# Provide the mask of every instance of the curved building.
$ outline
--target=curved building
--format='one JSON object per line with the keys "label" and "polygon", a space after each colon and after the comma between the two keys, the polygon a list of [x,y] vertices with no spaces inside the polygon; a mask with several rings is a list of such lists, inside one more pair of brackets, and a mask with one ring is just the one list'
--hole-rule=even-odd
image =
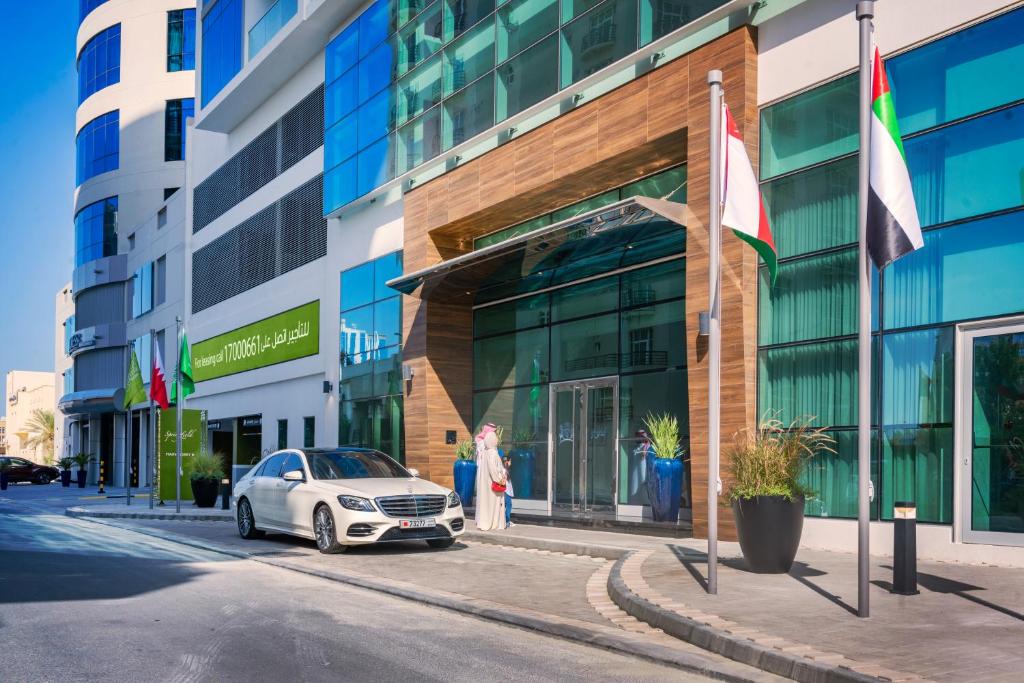
{"label": "curved building", "polygon": [[141,288],[154,286],[152,280],[136,282],[127,255],[135,246],[131,230],[151,217],[184,182],[185,129],[194,107],[195,31],[195,3],[188,0],[80,0],[77,41],[78,107],[76,112],[75,267],[73,278],[75,326],[67,347],[74,360],[73,380],[58,405],[71,418],[70,435],[73,451],[87,451],[106,464],[106,481],[121,484],[124,448],[121,397],[129,349],[128,320],[132,318],[132,299],[145,295]]}

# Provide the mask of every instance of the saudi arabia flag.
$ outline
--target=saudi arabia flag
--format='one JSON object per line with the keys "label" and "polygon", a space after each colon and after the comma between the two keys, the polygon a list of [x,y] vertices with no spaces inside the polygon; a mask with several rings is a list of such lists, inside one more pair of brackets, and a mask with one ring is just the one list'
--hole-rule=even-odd
{"label": "saudi arabia flag", "polygon": [[876,48],[874,62],[872,85],[872,111],[871,115],[869,193],[867,215],[867,250],[876,267],[880,269],[902,256],[923,246],[923,239],[909,174],[892,98],[880,53]]}

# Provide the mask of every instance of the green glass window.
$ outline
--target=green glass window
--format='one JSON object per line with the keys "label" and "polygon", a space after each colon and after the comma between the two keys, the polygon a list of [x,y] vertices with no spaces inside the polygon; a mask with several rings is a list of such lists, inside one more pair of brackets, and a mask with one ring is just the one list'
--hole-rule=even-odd
{"label": "green glass window", "polygon": [[485,17],[492,12],[495,6],[495,0],[444,0],[444,37],[445,41],[451,40],[479,22]]}
{"label": "green glass window", "polygon": [[640,0],[640,42],[641,46],[645,45],[704,15],[719,6],[724,5],[726,0],[690,0],[684,3],[677,0]]}
{"label": "green glass window", "polygon": [[551,373],[553,381],[616,374],[619,366],[618,331],[618,313],[605,315],[556,325],[551,328]]}
{"label": "green glass window", "polygon": [[315,439],[315,417],[309,416],[303,418],[303,446],[306,448],[310,448],[314,447]]}
{"label": "green glass window", "polygon": [[287,448],[288,436],[288,421],[285,419],[278,419],[278,429],[277,446],[278,450]]}
{"label": "green glass window", "polygon": [[401,28],[422,11],[433,0],[390,0],[390,4],[393,15],[392,19],[395,28]]}
{"label": "green glass window", "polygon": [[880,507],[882,519],[891,520],[893,516],[893,508],[896,501],[913,501],[917,504],[917,521],[948,524],[952,522],[953,480],[953,430],[951,426],[931,428],[885,428],[881,469],[881,502]]}
{"label": "green glass window", "polygon": [[[512,0],[497,11],[497,61],[501,62],[518,53],[558,29],[558,0]],[[541,70],[539,63],[536,73],[550,72],[552,63],[548,62]]]}
{"label": "green glass window", "polygon": [[512,301],[476,310],[474,316],[474,334],[478,337],[508,332],[517,329],[521,329],[545,325],[549,322],[549,298],[547,294],[543,294]]}
{"label": "green glass window", "polygon": [[858,120],[859,98],[857,74],[853,74],[766,108],[761,113],[760,159],[762,180],[845,154],[857,151],[859,124]]}
{"label": "green glass window", "polygon": [[925,233],[925,247],[894,262],[884,273],[884,324],[887,329],[1015,313],[1024,311],[1024,280],[1020,276],[1021,265],[1024,261],[1024,213],[1016,212]]}
{"label": "green glass window", "polygon": [[491,22],[484,22],[444,50],[444,91],[446,96],[464,87],[492,69],[495,62],[495,30]]}
{"label": "green glass window", "polygon": [[441,8],[442,2],[438,1],[425,10],[415,19],[397,33],[398,54],[397,61],[397,75],[401,76],[415,67],[436,52],[441,47],[443,25]]}
{"label": "green glass window", "polygon": [[[803,483],[812,491],[805,503],[805,513],[811,516],[821,517],[856,518],[858,514],[858,455],[857,434],[855,430],[829,431],[836,442],[833,448],[836,453],[819,453],[808,462],[804,472]],[[873,431],[871,465],[873,479],[877,484],[877,446]],[[877,519],[878,494],[871,506],[871,519]]]}
{"label": "green glass window", "polygon": [[617,277],[608,277],[556,290],[551,295],[551,314],[553,323],[609,311],[617,308],[619,297],[619,283]]}
{"label": "green glass window", "polygon": [[401,395],[362,400],[342,402],[340,410],[339,431],[339,444],[343,445],[377,449],[404,464],[404,425],[402,417],[403,400]]}
{"label": "green glass window", "polygon": [[561,32],[561,48],[560,87],[567,87],[629,54],[637,49],[637,17],[635,0],[606,0],[602,4],[565,26]]}
{"label": "green glass window", "polygon": [[447,150],[461,143],[494,125],[494,74],[487,74],[455,95],[447,99],[444,104],[444,133],[443,148]]}
{"label": "green glass window", "polygon": [[767,269],[761,269],[759,292],[759,342],[766,345],[856,334],[858,302],[857,249],[852,249],[783,263],[779,266],[777,279],[773,287],[769,284]]}
{"label": "green glass window", "polygon": [[914,426],[953,422],[953,385],[954,331],[951,327],[884,335],[882,343],[882,417],[885,426]]}
{"label": "green glass window", "polygon": [[857,205],[858,157],[854,156],[839,160],[763,184],[762,189],[766,209],[779,257],[783,258],[847,244],[854,244],[857,240]]}
{"label": "green glass window", "polygon": [[620,304],[621,308],[631,308],[637,306],[645,306],[658,301],[683,297],[685,293],[685,260],[682,259],[623,273],[621,277]]}
{"label": "green glass window", "polygon": [[679,341],[686,338],[684,318],[684,303],[680,301],[644,306],[622,312],[620,337],[621,359],[621,372],[630,372],[686,366],[686,345]]}
{"label": "green glass window", "polygon": [[441,106],[436,106],[417,119],[400,128],[397,135],[396,172],[400,174],[440,154],[441,136]]}
{"label": "green glass window", "polygon": [[685,203],[687,196],[686,186],[687,178],[687,165],[682,165],[624,186],[620,190],[620,197],[624,199],[636,196],[650,197],[659,199],[663,198],[676,202]]}
{"label": "green glass window", "polygon": [[398,81],[398,91],[396,107],[396,122],[399,127],[441,101],[441,56],[437,54],[430,62]]}
{"label": "green glass window", "polygon": [[949,36],[889,60],[886,67],[898,114],[901,133],[906,135],[1024,98],[1024,43],[1020,38],[1024,33],[1024,10],[1018,9]]}
{"label": "green glass window", "polygon": [[497,68],[498,80],[496,86],[496,119],[501,121],[537,103],[557,91],[557,72],[549,67],[553,63],[557,63],[558,55],[558,35],[552,35]]}
{"label": "green glass window", "polygon": [[614,190],[587,199],[555,211],[551,215],[551,222],[556,223],[576,216],[598,208],[604,207],[619,201],[619,190]]}
{"label": "green glass window", "polygon": [[493,388],[507,386],[544,383],[548,382],[548,328],[537,328],[529,331],[521,331],[506,335],[480,339],[474,342],[474,386],[480,388]]}
{"label": "green glass window", "polygon": [[547,214],[531,220],[521,223],[474,240],[474,249],[481,249],[527,233],[540,228],[545,227],[551,224],[551,214]]}
{"label": "green glass window", "polygon": [[925,226],[961,219],[985,213],[1024,205],[1024,190],[1022,186],[1022,159],[1024,155],[1024,104],[906,140],[904,146],[921,224]]}
{"label": "green glass window", "polygon": [[569,22],[573,19],[599,4],[604,0],[562,0],[561,5],[561,23],[564,24]]}
{"label": "green glass window", "polygon": [[857,376],[857,340],[836,341],[768,349],[759,351],[759,409],[762,414],[773,414],[786,424],[801,416],[813,416],[818,426],[847,426],[856,424]]}

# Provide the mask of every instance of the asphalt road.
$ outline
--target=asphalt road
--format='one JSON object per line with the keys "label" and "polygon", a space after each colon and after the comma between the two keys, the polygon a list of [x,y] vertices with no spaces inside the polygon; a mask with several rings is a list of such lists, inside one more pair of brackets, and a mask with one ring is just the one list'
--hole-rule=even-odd
{"label": "asphalt road", "polygon": [[705,680],[656,664],[257,563],[228,557],[83,520],[71,519],[37,505],[20,505],[7,499],[0,507],[0,638],[4,651],[0,679],[11,682],[36,681],[505,681],[511,680],[618,681]]}

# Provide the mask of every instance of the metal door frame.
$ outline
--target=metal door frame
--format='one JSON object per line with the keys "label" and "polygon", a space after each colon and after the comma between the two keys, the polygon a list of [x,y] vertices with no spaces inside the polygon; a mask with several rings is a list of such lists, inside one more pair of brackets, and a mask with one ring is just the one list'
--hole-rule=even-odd
{"label": "metal door frame", "polygon": [[976,338],[1004,334],[1024,333],[1024,315],[956,325],[955,354],[954,429],[954,533],[956,542],[1013,546],[1024,546],[1024,533],[975,531],[971,529],[973,448],[973,343]]}
{"label": "metal door frame", "polygon": [[[610,508],[610,512],[616,512],[618,507],[619,463],[618,433],[619,429],[619,375],[554,382],[549,384],[548,492],[548,503],[549,515],[557,507],[564,509],[563,504],[555,503],[555,466],[557,429],[556,416],[557,403],[555,394],[566,391],[580,392],[580,399],[578,403],[574,400],[574,409],[580,421],[579,442],[574,444],[574,457],[581,463],[581,470],[573,473],[573,499],[581,501],[568,504],[569,510],[575,514],[584,515],[594,513],[595,507],[587,503],[586,474],[589,463],[589,454],[587,450],[587,438],[589,434],[588,413],[588,390],[592,388],[612,387],[613,396],[613,413],[612,417],[613,431],[611,436],[613,452],[612,487],[613,502]],[[578,485],[582,492],[578,498],[575,494]],[[598,506],[597,511],[604,511],[606,506]]]}

